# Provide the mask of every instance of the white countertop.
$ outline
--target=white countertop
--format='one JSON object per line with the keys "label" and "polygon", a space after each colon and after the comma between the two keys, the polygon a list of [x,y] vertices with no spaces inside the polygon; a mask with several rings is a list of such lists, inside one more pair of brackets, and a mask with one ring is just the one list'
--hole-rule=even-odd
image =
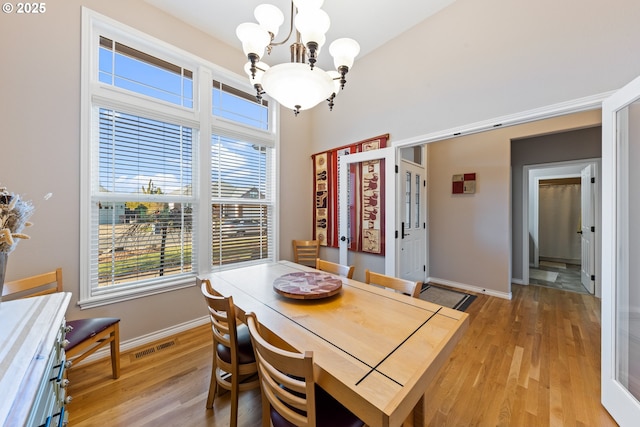
{"label": "white countertop", "polygon": [[52,350],[72,294],[64,292],[42,296],[11,301],[0,302],[0,395],[0,425],[5,426],[23,425],[27,418],[46,366],[48,357]]}

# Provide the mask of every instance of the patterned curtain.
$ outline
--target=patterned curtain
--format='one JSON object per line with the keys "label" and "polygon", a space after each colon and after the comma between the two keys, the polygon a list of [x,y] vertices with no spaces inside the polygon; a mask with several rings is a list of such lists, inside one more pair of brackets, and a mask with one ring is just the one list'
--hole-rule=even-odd
{"label": "patterned curtain", "polygon": [[[349,215],[350,219],[349,234],[349,249],[383,255],[385,250],[384,231],[384,160],[376,160],[351,165],[349,172]],[[329,247],[338,247],[338,165],[342,156],[386,147],[390,135],[386,134],[345,146],[312,155],[313,164],[315,201],[313,234],[315,239],[319,240],[321,245]]]}

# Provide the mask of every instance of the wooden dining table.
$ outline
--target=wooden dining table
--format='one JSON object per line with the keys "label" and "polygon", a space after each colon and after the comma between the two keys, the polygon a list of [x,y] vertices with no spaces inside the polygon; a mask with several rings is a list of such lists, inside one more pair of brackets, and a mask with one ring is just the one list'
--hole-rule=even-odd
{"label": "wooden dining table", "polygon": [[248,312],[255,312],[262,329],[273,343],[295,351],[313,351],[316,383],[370,426],[402,426],[404,421],[417,427],[425,426],[426,389],[448,357],[468,326],[468,314],[392,291],[342,277],[342,286],[339,292],[325,298],[298,298],[286,296],[274,290],[274,283],[299,272],[318,272],[312,268],[286,261],[277,262],[215,272],[207,276],[216,290],[225,296],[232,295],[241,321]]}

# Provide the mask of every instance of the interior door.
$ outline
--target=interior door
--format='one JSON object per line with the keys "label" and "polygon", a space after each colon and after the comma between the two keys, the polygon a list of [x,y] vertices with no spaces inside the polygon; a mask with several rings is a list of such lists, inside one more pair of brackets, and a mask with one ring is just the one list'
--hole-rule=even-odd
{"label": "interior door", "polygon": [[603,102],[602,199],[602,353],[602,403],[620,426],[637,425],[640,414],[640,334],[640,251],[640,229],[637,219],[640,215],[640,193],[635,185],[640,179],[640,82],[640,76]]}
{"label": "interior door", "polygon": [[402,159],[398,179],[400,188],[398,193],[400,210],[399,219],[400,223],[399,238],[400,253],[399,258],[400,278],[415,281],[424,281],[426,276],[426,187],[425,170],[423,166]]}
{"label": "interior door", "polygon": [[581,280],[582,284],[591,294],[595,294],[595,247],[594,243],[595,231],[595,197],[593,189],[595,184],[592,183],[593,173],[593,166],[588,164],[581,172],[581,225],[580,229],[581,237]]}
{"label": "interior door", "polygon": [[385,212],[385,241],[384,274],[395,276],[395,221],[396,217],[395,202],[396,198],[395,189],[395,148],[388,147],[381,149],[373,150],[341,156],[339,160],[338,174],[339,188],[338,212],[339,222],[339,263],[344,264],[349,264],[348,255],[350,228],[350,207],[349,203],[351,186],[350,179],[350,165],[373,160],[384,159],[385,175],[384,185],[385,191],[385,202],[384,206]]}

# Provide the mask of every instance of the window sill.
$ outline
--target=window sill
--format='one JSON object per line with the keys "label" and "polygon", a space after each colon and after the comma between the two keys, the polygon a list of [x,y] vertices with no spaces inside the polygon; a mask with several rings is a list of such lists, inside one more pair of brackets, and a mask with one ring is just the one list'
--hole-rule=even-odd
{"label": "window sill", "polygon": [[195,275],[188,275],[161,283],[140,287],[140,286],[127,289],[110,291],[84,300],[78,301],[77,305],[79,306],[81,310],[93,308],[106,305],[113,304],[135,299],[195,286]]}

